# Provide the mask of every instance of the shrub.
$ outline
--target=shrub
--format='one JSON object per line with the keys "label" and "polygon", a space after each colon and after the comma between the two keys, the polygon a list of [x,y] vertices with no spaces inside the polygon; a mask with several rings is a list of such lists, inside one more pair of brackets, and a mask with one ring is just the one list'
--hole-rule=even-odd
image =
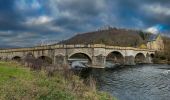
{"label": "shrub", "polygon": [[[0,64],[0,66],[7,66],[9,67],[4,67],[6,70],[6,75],[7,79],[1,83],[0,81],[0,99],[3,100],[81,100],[112,100],[113,98],[106,93],[98,92],[96,89],[96,82],[91,75],[84,84],[84,80],[77,76],[66,66],[63,66],[63,70],[59,70],[58,68],[54,66],[49,66],[42,69],[44,70],[34,71],[29,71],[29,68],[22,68],[22,66],[13,62],[9,63]],[[3,79],[1,76],[0,80],[1,82],[1,78]],[[15,70],[15,71],[11,71],[13,70]],[[13,73],[8,73],[11,72]]]}

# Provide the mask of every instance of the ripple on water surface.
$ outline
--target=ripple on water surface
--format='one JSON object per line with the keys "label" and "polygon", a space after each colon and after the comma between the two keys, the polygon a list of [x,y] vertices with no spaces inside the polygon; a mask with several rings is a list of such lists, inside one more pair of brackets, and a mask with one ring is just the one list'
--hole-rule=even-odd
{"label": "ripple on water surface", "polygon": [[103,91],[106,91],[110,93],[114,96],[118,98],[120,100],[170,100],[170,66],[166,65],[140,65],[138,66],[120,69],[105,71],[107,70],[94,70],[89,74],[93,74],[93,75],[98,81],[99,89]]}

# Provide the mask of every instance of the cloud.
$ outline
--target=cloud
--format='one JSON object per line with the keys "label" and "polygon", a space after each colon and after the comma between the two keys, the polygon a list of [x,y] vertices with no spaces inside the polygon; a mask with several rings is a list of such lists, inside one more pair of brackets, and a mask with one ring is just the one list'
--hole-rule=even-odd
{"label": "cloud", "polygon": [[105,9],[106,5],[105,0],[49,0],[49,4],[48,7],[52,10],[50,11],[55,11],[51,13],[55,14],[57,12],[64,13],[62,12],[67,12],[71,14],[84,16],[95,16],[99,14],[101,10],[102,12]]}
{"label": "cloud", "polygon": [[149,32],[155,34],[159,33],[159,29],[157,27],[153,26],[154,27],[148,27],[150,28],[146,29],[146,32]]}
{"label": "cloud", "polygon": [[146,29],[145,31],[148,32],[155,34],[157,34],[161,32],[164,28],[164,26],[162,25],[155,25],[157,26],[153,26]]}
{"label": "cloud", "polygon": [[46,16],[41,16],[37,17],[30,17],[32,18],[28,17],[24,23],[29,26],[34,25],[32,26],[37,25],[41,25],[46,24],[52,21],[53,19],[53,18]]}
{"label": "cloud", "polygon": [[8,37],[14,34],[13,33],[12,31],[0,31],[0,35],[1,39],[3,37]]}
{"label": "cloud", "polygon": [[152,5],[147,5],[143,6],[143,8],[146,12],[155,14],[156,15],[170,16],[170,9],[169,11],[170,7],[168,7],[158,4],[154,4]]}
{"label": "cloud", "polygon": [[19,1],[15,2],[16,8],[19,10],[34,10],[42,8],[41,7],[41,6],[38,0],[17,0]]}
{"label": "cloud", "polygon": [[[145,30],[156,33],[158,32],[165,32],[165,34],[169,34],[170,30],[170,13],[169,9],[170,5],[170,1],[168,0],[108,0],[0,0],[0,45],[5,44],[9,45],[24,46],[31,46],[36,44],[42,40],[59,40],[66,39],[73,36],[77,33],[82,33],[96,30],[101,27],[107,25],[124,28],[129,28],[136,29]],[[158,26],[163,26],[163,29],[160,30]]]}

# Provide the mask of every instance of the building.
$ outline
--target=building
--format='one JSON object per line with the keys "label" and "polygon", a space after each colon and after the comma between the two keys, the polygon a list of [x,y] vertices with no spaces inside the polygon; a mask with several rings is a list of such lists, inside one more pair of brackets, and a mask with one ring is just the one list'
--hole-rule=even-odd
{"label": "building", "polygon": [[147,43],[147,47],[148,49],[152,49],[158,51],[163,51],[164,49],[164,44],[162,36],[160,34],[154,35],[156,34],[154,34],[150,35],[150,36]]}

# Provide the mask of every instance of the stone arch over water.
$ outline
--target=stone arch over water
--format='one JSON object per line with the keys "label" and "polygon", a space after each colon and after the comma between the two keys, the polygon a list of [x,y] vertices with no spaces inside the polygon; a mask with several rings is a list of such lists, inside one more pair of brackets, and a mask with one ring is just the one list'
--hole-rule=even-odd
{"label": "stone arch over water", "polygon": [[87,54],[83,53],[79,52],[81,53],[77,53],[70,55],[69,59],[81,59],[79,60],[84,59],[85,59],[91,62],[92,61],[91,57]]}
{"label": "stone arch over water", "polygon": [[110,62],[115,63],[124,64],[124,56],[120,53],[122,52],[114,51],[110,53],[106,56],[106,62]]}
{"label": "stone arch over water", "polygon": [[76,53],[71,55],[68,59],[68,61],[71,65],[72,62],[78,61],[88,65],[89,68],[92,64],[92,59],[90,58],[91,57],[84,53],[79,52],[81,53]]}
{"label": "stone arch over water", "polygon": [[144,54],[142,53],[137,53],[135,56],[135,63],[138,64],[145,63],[146,62],[146,58]]}
{"label": "stone arch over water", "polygon": [[155,57],[155,54],[151,53],[150,56],[152,59]]}

